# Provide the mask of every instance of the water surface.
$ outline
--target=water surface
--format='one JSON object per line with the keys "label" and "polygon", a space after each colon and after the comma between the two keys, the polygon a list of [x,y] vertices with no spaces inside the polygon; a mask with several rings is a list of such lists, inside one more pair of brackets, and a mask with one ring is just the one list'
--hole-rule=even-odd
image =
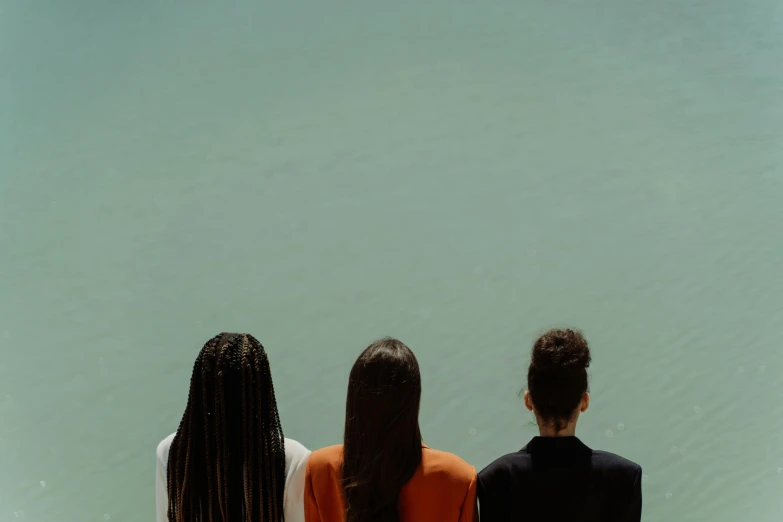
{"label": "water surface", "polygon": [[339,442],[349,366],[364,346],[381,335],[397,335],[415,350],[423,370],[422,430],[429,445],[458,453],[478,468],[526,443],[535,432],[516,392],[524,385],[525,360],[534,337],[550,325],[582,327],[594,351],[591,410],[580,420],[579,434],[589,445],[625,455],[644,466],[645,521],[778,521],[783,510],[783,304],[783,204],[783,9],[773,0],[657,1],[438,1],[235,2],[226,5],[6,0],[0,7],[0,436],[0,520],[56,521],[149,520],[153,517],[154,448],[177,425],[185,404],[191,364],[204,341],[220,331],[250,331],[264,343],[270,355],[285,434],[313,448]]}

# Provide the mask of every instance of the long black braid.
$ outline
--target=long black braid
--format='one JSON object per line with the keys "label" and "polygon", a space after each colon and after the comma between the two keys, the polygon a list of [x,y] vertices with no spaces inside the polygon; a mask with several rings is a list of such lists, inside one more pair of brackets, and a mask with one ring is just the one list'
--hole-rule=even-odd
{"label": "long black braid", "polygon": [[169,453],[167,482],[168,492],[168,518],[170,522],[280,522],[284,521],[283,500],[285,480],[285,448],[268,360],[262,345],[251,335],[223,333],[208,341],[202,349],[194,364],[187,405]]}

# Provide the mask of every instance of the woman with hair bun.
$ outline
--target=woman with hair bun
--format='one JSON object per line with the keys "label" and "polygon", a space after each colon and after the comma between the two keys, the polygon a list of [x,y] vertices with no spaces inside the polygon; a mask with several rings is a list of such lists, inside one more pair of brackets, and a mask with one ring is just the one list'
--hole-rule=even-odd
{"label": "woman with hair bun", "polygon": [[590,402],[587,369],[592,361],[588,344],[581,332],[569,329],[553,329],[541,336],[533,346],[524,399],[526,407],[534,413],[540,434],[519,451],[503,456],[485,468],[478,476],[478,492],[481,522],[517,521],[640,522],[642,508],[641,479],[642,473],[639,465],[611,453],[593,450],[581,442],[574,433],[580,414],[587,410]]}

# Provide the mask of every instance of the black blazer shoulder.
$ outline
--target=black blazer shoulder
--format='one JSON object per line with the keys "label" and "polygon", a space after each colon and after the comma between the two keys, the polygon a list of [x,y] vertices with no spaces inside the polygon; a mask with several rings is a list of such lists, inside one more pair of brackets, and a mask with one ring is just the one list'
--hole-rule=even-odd
{"label": "black blazer shoulder", "polygon": [[477,487],[482,522],[509,522],[519,520],[551,522],[555,520],[589,522],[638,522],[641,518],[641,466],[611,452],[592,450],[574,437],[558,439],[537,437],[519,451],[507,454],[495,460],[478,474]]}
{"label": "black blazer shoulder", "polygon": [[[634,462],[614,453],[598,450],[593,450],[585,446],[576,451],[575,455],[584,459],[587,464],[589,458],[589,467],[593,470],[626,477],[632,480],[641,475],[641,466]],[[501,456],[487,466],[479,473],[479,477],[486,479],[513,471],[533,471],[533,456],[528,445],[518,451]]]}
{"label": "black blazer shoulder", "polygon": [[641,475],[641,466],[634,462],[616,454],[604,451],[596,450],[592,450],[592,462],[594,469],[601,469],[613,472],[633,478],[637,475]]}

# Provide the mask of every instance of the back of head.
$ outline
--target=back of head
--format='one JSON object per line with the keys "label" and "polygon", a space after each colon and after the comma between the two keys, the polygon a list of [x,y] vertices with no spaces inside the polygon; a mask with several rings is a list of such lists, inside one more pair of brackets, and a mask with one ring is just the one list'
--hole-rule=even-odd
{"label": "back of head", "polygon": [[411,350],[400,341],[388,338],[372,343],[360,356],[350,372],[346,410],[344,442],[343,485],[347,509],[347,522],[399,522],[398,501],[401,489],[411,478],[421,462],[422,444],[418,421],[421,390],[421,380],[417,361]]}
{"label": "back of head", "polygon": [[194,365],[186,409],[170,449],[168,465],[168,518],[170,522],[190,522],[199,521],[222,522],[264,521],[279,522],[283,520],[283,494],[285,482],[285,451],[268,360],[262,345],[250,335],[223,333],[210,340],[202,349]]}
{"label": "back of head", "polygon": [[591,361],[590,351],[586,340],[581,332],[569,329],[554,329],[547,332],[536,341],[532,350],[531,361],[528,372],[528,389],[536,412],[541,421],[552,424],[556,431],[562,430],[573,416],[584,394],[588,389],[588,379],[587,370]]}

